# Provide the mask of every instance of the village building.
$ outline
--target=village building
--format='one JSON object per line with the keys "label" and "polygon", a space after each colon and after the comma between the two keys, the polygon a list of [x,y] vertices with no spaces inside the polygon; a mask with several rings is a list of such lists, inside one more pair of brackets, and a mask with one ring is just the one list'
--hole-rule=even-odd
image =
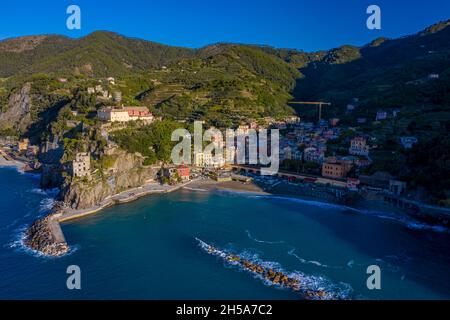
{"label": "village building", "polygon": [[441,77],[440,76],[439,74],[431,73],[433,74],[429,74],[428,77],[429,80],[437,80]]}
{"label": "village building", "polygon": [[212,179],[218,182],[223,182],[232,181],[232,173],[229,171],[223,170],[219,170],[212,173],[211,176]]}
{"label": "village building", "polygon": [[363,124],[367,123],[367,118],[363,117],[359,117],[358,119],[357,117],[357,123],[359,124]]}
{"label": "village building", "polygon": [[115,85],[115,78],[113,77],[109,77],[105,79],[107,80],[107,82],[112,85]]}
{"label": "village building", "polygon": [[387,119],[387,112],[382,110],[379,110],[376,115],[376,119],[374,120],[379,121]]}
{"label": "village building", "polygon": [[340,119],[338,118],[333,118],[331,119],[330,120],[330,125],[334,127],[338,126],[338,125],[340,121]]}
{"label": "village building", "polygon": [[352,164],[347,161],[337,159],[336,157],[329,157],[326,162],[322,165],[322,176],[331,178],[340,179],[345,178],[350,170],[351,170]]}
{"label": "village building", "polygon": [[179,177],[182,181],[186,181],[190,180],[190,168],[184,165],[181,165],[176,168]]}
{"label": "village building", "polygon": [[74,177],[83,177],[90,176],[90,157],[89,153],[77,153],[75,157],[75,160],[72,161],[72,172]]}
{"label": "village building", "polygon": [[38,154],[39,150],[39,147],[35,145],[32,145],[28,146],[28,147],[26,151],[26,156],[29,157],[34,157]]}
{"label": "village building", "polygon": [[203,167],[204,165],[204,156],[203,152],[198,152],[193,154],[194,161],[193,162],[196,167]]}
{"label": "village building", "polygon": [[150,113],[147,107],[132,107],[117,107],[119,108],[111,107],[106,107],[98,110],[97,115],[99,119],[103,121],[114,122],[126,122],[140,120],[151,123],[154,119],[153,115]]}
{"label": "village building", "polygon": [[251,121],[248,125],[250,129],[257,129],[258,127],[258,123],[254,121]]}
{"label": "village building", "polygon": [[400,142],[404,149],[410,149],[414,146],[413,145],[418,143],[418,139],[416,137],[412,136],[405,136],[400,138]]}
{"label": "village building", "polygon": [[351,140],[351,145],[349,149],[349,153],[352,155],[363,156],[368,156],[369,154],[369,147],[365,138],[361,137],[356,137]]}
{"label": "village building", "polygon": [[354,108],[356,108],[354,104],[348,104],[347,107],[347,111],[352,111],[356,109]]}
{"label": "village building", "polygon": [[118,103],[122,101],[122,92],[120,91],[114,91],[112,97],[113,97],[113,101]]}
{"label": "village building", "polygon": [[313,147],[309,147],[304,150],[303,157],[305,162],[310,162],[317,163],[321,164],[323,162],[324,158],[324,152],[317,149],[318,148]]}
{"label": "village building", "polygon": [[395,180],[390,180],[389,185],[389,191],[394,194],[396,195],[400,195],[403,194],[407,187],[406,182]]}
{"label": "village building", "polygon": [[247,125],[239,125],[236,131],[236,134],[239,135],[243,135],[248,134],[250,127]]}
{"label": "village building", "polygon": [[29,145],[29,139],[25,138],[25,139],[19,141],[17,145],[17,149],[19,152],[24,151],[26,151],[28,149]]}
{"label": "village building", "polygon": [[390,186],[390,181],[395,179],[392,175],[387,172],[382,171],[378,171],[371,175],[372,176],[364,175],[360,175],[359,178],[361,184],[372,188],[380,189],[389,190]]}
{"label": "village building", "polygon": [[301,122],[301,118],[297,116],[290,116],[285,118],[285,123],[289,125],[295,125],[300,123]]}
{"label": "village building", "polygon": [[288,146],[284,148],[283,149],[280,155],[281,160],[291,160],[293,157],[292,153],[292,148]]}
{"label": "village building", "polygon": [[360,181],[359,179],[351,178],[347,178],[347,189],[351,191],[357,191],[359,187],[360,183]]}

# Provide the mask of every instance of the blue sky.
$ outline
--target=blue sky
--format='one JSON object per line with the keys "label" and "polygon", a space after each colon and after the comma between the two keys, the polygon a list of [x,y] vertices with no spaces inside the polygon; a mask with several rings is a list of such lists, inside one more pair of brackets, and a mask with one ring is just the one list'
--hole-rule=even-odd
{"label": "blue sky", "polygon": [[[131,36],[177,46],[198,47],[217,42],[225,42],[263,44],[285,48],[295,48],[310,51],[333,48],[344,44],[363,45],[380,36],[397,37],[417,32],[430,24],[450,18],[450,1],[446,0],[301,0],[169,0],[162,1],[158,0],[40,0],[36,1],[2,0],[0,4],[0,39],[24,35],[45,34],[62,34],[72,37],[80,37],[96,30],[108,30]],[[66,8],[72,4],[80,5],[82,15],[82,28],[79,32],[66,29]],[[382,12],[382,30],[367,30],[366,25],[366,8],[372,4],[380,5]]]}

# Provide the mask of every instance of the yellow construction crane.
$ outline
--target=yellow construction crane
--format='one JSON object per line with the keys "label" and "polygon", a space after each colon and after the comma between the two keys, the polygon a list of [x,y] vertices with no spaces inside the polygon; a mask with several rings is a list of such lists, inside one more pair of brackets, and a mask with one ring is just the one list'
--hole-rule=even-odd
{"label": "yellow construction crane", "polygon": [[326,105],[327,106],[331,106],[331,103],[325,102],[297,102],[293,101],[295,102],[289,102],[289,104],[309,105],[318,105],[319,107],[319,124],[322,118],[322,106]]}

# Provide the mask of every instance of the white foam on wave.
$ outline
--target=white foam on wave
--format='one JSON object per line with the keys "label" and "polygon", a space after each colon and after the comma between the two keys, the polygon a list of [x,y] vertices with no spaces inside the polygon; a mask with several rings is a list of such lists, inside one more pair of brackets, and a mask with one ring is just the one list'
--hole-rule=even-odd
{"label": "white foam on wave", "polygon": [[252,236],[249,230],[245,230],[246,234],[247,234],[248,238],[255,242],[259,243],[270,244],[282,244],[285,242],[283,241],[266,241],[257,239],[253,237]]}
{"label": "white foam on wave", "polygon": [[32,256],[38,258],[51,260],[64,257],[71,255],[76,252],[80,248],[77,246],[70,246],[68,252],[58,257],[46,255],[39,251],[33,249],[29,247],[25,244],[26,236],[26,232],[29,226],[27,225],[22,225],[14,231],[14,236],[12,241],[4,245],[4,247],[11,249],[19,253],[24,253]]}
{"label": "white foam on wave", "polygon": [[301,257],[295,253],[296,249],[294,248],[293,248],[286,253],[294,257],[303,264],[308,264],[315,265],[319,267],[328,268],[339,269],[343,267],[336,266],[332,266],[322,263],[318,261],[312,260],[307,260]]}
{"label": "white foam on wave", "polygon": [[56,189],[45,189],[35,188],[30,191],[33,193],[35,193],[46,197],[41,200],[40,203],[38,212],[40,216],[49,213],[52,209],[55,203],[57,194],[59,193],[59,189],[55,188]]}

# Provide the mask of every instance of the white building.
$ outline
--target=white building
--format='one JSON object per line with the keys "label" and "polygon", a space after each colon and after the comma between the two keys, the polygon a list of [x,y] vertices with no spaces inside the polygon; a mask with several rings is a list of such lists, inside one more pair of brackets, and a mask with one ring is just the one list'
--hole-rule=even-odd
{"label": "white building", "polygon": [[107,80],[109,84],[114,85],[115,85],[115,78],[113,77],[109,77],[105,80]]}
{"label": "white building", "polygon": [[351,145],[349,149],[349,153],[352,155],[364,156],[368,156],[369,154],[369,146],[368,146],[365,138],[361,137],[356,137],[351,140]]}
{"label": "white building", "polygon": [[97,111],[98,118],[103,121],[114,122],[124,122],[140,120],[148,122],[152,122],[154,120],[154,116],[150,113],[147,107],[122,107],[118,108],[112,107],[106,107],[101,109]]}
{"label": "white building", "polygon": [[381,110],[377,112],[376,117],[376,121],[379,121],[387,119],[387,113],[388,112],[384,111]]}
{"label": "white building", "polygon": [[111,107],[106,107],[108,108],[103,108],[99,110],[98,109],[97,115],[99,119],[103,121],[114,122],[126,122],[130,121],[130,119],[128,111],[121,109],[114,109]]}
{"label": "white building", "polygon": [[195,166],[198,167],[203,167],[204,165],[204,154],[201,152],[197,153],[194,153],[194,161],[193,161]]}

